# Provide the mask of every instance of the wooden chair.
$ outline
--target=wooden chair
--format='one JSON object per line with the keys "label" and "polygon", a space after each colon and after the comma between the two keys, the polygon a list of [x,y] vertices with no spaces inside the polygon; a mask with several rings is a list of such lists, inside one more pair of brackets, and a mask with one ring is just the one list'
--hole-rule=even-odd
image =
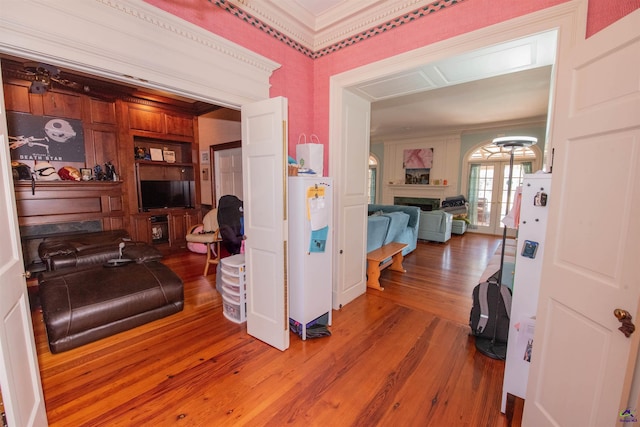
{"label": "wooden chair", "polygon": [[[186,237],[187,242],[199,243],[206,244],[207,256],[203,276],[207,276],[209,267],[212,264],[217,265],[220,260],[220,243],[222,239],[220,237],[217,216],[217,209],[213,209],[207,213],[203,219],[203,223],[193,226]],[[202,232],[195,232],[193,231],[201,226],[202,228]],[[211,250],[214,243],[216,246],[215,251]]]}

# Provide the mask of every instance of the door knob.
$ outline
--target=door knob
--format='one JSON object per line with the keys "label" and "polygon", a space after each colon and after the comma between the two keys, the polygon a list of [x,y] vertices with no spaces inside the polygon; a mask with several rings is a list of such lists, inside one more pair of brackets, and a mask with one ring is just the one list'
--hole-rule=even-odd
{"label": "door knob", "polygon": [[623,325],[618,329],[628,338],[635,330],[635,326],[632,321],[632,316],[628,311],[618,308],[613,311],[614,315],[619,321]]}

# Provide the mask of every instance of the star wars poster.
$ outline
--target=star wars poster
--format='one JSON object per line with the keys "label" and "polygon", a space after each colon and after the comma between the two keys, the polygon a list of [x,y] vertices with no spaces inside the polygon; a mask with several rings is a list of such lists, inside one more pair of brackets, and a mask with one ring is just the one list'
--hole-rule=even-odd
{"label": "star wars poster", "polygon": [[85,154],[82,121],[73,119],[31,115],[27,113],[7,112],[7,121],[11,159],[18,161],[52,161],[85,162]]}

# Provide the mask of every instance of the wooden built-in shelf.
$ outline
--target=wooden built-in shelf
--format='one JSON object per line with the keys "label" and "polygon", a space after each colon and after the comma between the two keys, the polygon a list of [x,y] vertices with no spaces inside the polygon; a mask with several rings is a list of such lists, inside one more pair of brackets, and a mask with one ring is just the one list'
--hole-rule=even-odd
{"label": "wooden built-in shelf", "polygon": [[125,222],[125,208],[123,204],[122,189],[122,181],[36,181],[33,188],[31,181],[19,181],[14,183],[17,207],[19,226],[91,220],[102,220],[104,230],[124,228]]}

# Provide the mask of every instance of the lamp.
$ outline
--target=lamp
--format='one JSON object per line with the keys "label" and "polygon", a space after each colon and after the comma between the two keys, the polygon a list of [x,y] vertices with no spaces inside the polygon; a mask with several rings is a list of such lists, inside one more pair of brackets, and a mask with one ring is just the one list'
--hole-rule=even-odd
{"label": "lamp", "polygon": [[[513,175],[514,151],[518,148],[531,146],[537,143],[537,138],[524,136],[514,136],[510,137],[502,137],[496,138],[492,141],[494,145],[501,147],[510,148],[510,154],[507,201],[506,205],[508,210],[511,200],[512,181]],[[482,337],[476,337],[476,347],[478,351],[485,355],[494,359],[505,360],[507,347],[506,343],[496,342],[497,326],[497,320],[494,324],[493,335],[491,339]],[[502,286],[502,278],[504,263],[507,232],[507,226],[504,224],[503,231],[500,264],[500,268],[498,272],[497,287]],[[496,299],[494,303],[494,310],[489,313],[497,313],[501,295],[499,289],[496,293]]]}

